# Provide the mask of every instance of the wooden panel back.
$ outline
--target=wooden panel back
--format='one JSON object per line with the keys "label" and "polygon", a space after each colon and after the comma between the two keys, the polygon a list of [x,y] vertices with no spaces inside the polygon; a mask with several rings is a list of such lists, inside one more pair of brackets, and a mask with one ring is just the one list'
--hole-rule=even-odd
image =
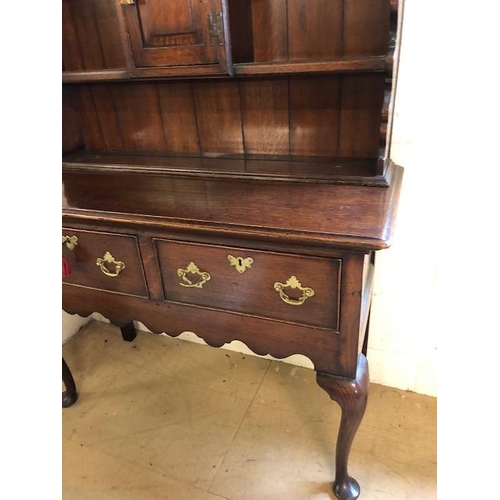
{"label": "wooden panel back", "polygon": [[193,89],[191,83],[174,83],[167,85],[158,85],[159,100],[165,140],[167,151],[176,151],[198,153],[201,151],[196,114],[195,103],[193,97]]}
{"label": "wooden panel back", "polygon": [[342,93],[340,122],[339,157],[354,157],[369,158],[378,156],[379,138],[379,131],[381,120],[381,112],[383,101],[385,82],[385,75],[347,75],[342,78]]}
{"label": "wooden panel back", "polygon": [[231,81],[223,82],[197,82],[193,84],[199,136],[200,147],[203,152],[238,153],[244,153],[243,139],[241,125],[241,114],[237,82]]}
{"label": "wooden panel back", "polygon": [[141,83],[136,85],[114,85],[111,89],[117,121],[125,149],[132,150],[141,150],[164,151],[166,146],[159,104],[159,98],[156,83]]}
{"label": "wooden panel back", "polygon": [[[345,56],[358,56],[385,55],[388,47],[389,37],[390,0],[306,0],[252,0],[251,5],[252,19],[245,28],[253,30],[254,62],[268,62],[333,59]],[[237,53],[234,61],[240,62]]]}
{"label": "wooden panel back", "polygon": [[120,116],[118,110],[114,107],[113,88],[106,85],[95,85],[90,87],[93,101],[95,104],[96,113],[99,124],[99,129],[102,132],[101,136],[104,143],[104,149],[109,150],[118,150],[130,148],[129,141],[122,140],[122,128],[119,122]]}
{"label": "wooden panel back", "polygon": [[245,152],[259,154],[283,154],[288,155],[290,147],[289,128],[288,93],[288,81],[283,79],[275,80],[252,80],[242,81],[240,85],[241,93],[241,98]]}
{"label": "wooden panel back", "polygon": [[340,100],[341,78],[337,76],[327,76],[323,77],[303,77],[290,80],[290,153],[294,155],[312,155],[329,157],[338,156],[340,117]]}
{"label": "wooden panel back", "polygon": [[63,87],[62,92],[62,120],[64,124],[62,128],[62,150],[63,154],[68,154],[84,147],[82,135],[77,113],[74,107],[72,96],[72,88]]}
{"label": "wooden panel back", "polygon": [[[102,132],[93,97],[91,86],[81,85],[83,86],[74,86],[72,94],[72,107],[78,115],[79,122],[80,122],[83,140],[86,148],[91,149],[107,149],[104,139],[105,133]],[[62,125],[64,130],[66,124],[63,114],[63,121]]]}
{"label": "wooden panel back", "polygon": [[384,83],[384,74],[333,75],[305,76],[236,80],[176,82],[145,82],[81,85],[73,89],[74,98],[73,105],[79,116],[84,143],[87,148],[101,150],[152,151],[183,153],[282,155],[367,158],[377,158]]}
{"label": "wooden panel back", "polygon": [[[345,56],[386,55],[389,39],[390,5],[389,0],[309,0],[305,2],[297,0],[230,0],[229,5],[235,62],[251,61],[264,62],[311,59],[318,60]],[[88,70],[124,68],[126,63],[120,35],[116,0],[62,0],[62,42],[63,65],[66,70]],[[165,17],[164,3],[140,5],[146,18],[142,24],[148,43],[152,43],[156,32],[179,32],[179,37],[190,30],[191,21],[183,1],[168,7],[169,15]],[[170,11],[177,6],[175,26],[169,27],[169,20],[173,18]]]}
{"label": "wooden panel back", "polygon": [[126,64],[121,42],[115,0],[62,0],[62,48],[63,66],[65,70],[73,71],[124,68]]}
{"label": "wooden panel back", "polygon": [[372,55],[385,55],[388,49],[389,41],[390,7],[390,0],[357,0],[355,1],[344,1],[344,56]]}
{"label": "wooden panel back", "polygon": [[230,33],[232,47],[233,61],[238,62],[251,62],[254,58],[253,52],[252,19],[252,3],[247,0],[228,0]]}
{"label": "wooden panel back", "polygon": [[309,0],[305,2],[301,0],[288,0],[288,44],[290,60],[315,59],[326,59],[342,56],[342,0]]}
{"label": "wooden panel back", "polygon": [[254,62],[281,61],[288,59],[287,37],[286,1],[264,0],[252,1],[252,18],[254,49]]}

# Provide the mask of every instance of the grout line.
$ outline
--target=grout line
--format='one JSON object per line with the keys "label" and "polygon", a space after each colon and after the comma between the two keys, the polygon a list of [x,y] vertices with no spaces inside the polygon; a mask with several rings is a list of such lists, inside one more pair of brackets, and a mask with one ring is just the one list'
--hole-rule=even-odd
{"label": "grout line", "polygon": [[[250,408],[255,400],[256,397],[268,373],[271,366],[273,360],[268,360],[269,362],[268,366],[254,395],[254,396],[249,403],[246,410],[237,427],[232,439],[228,446],[223,458],[218,468],[216,469],[211,482],[207,490],[208,493],[215,494],[211,490],[214,481],[218,473],[221,468],[228,453],[233,444],[235,439],[241,428],[242,424],[246,417],[248,413]],[[220,498],[225,498],[224,496]]]}

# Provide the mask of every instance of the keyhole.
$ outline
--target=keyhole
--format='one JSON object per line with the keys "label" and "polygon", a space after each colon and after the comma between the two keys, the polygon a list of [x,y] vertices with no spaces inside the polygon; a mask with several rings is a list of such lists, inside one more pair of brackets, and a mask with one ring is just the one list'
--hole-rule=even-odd
{"label": "keyhole", "polygon": [[238,258],[238,265],[241,266],[242,266],[243,262],[242,264],[242,259],[240,258]]}

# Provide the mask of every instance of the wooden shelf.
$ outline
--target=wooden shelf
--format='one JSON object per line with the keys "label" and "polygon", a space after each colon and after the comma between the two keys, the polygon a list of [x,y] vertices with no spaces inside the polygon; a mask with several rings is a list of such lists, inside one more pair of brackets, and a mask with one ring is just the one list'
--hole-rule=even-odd
{"label": "wooden shelf", "polygon": [[319,61],[289,61],[265,63],[240,63],[234,65],[234,74],[239,76],[244,75],[264,75],[287,74],[335,72],[384,72],[386,69],[386,56],[372,56],[368,57],[346,58],[328,61],[323,60]]}
{"label": "wooden shelf", "polygon": [[123,68],[124,69],[106,70],[74,71],[62,71],[62,83],[79,83],[92,82],[115,81],[131,80],[127,69]]}
{"label": "wooden shelf", "polygon": [[[370,57],[346,58],[328,61],[291,61],[260,63],[236,63],[233,67],[235,76],[274,75],[328,73],[383,72],[387,70],[387,56],[372,56]],[[62,71],[62,83],[81,83],[90,82],[123,81],[132,80],[126,68],[121,69],[107,70],[72,71]],[[159,76],[152,70],[150,75],[142,75],[145,79]],[[194,73],[190,76],[197,77]]]}
{"label": "wooden shelf", "polygon": [[95,151],[83,150],[63,157],[62,165],[64,170],[85,170],[107,172],[128,172],[153,173],[181,177],[226,178],[243,178],[247,180],[264,180],[363,185],[387,186],[387,178],[375,175],[377,159],[323,158],[313,157],[241,155],[208,154],[200,155],[172,154],[160,153]]}

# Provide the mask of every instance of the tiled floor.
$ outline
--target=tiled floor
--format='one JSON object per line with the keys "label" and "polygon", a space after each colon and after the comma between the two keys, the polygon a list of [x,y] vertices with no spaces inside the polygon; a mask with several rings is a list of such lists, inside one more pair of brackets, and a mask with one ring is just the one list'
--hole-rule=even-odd
{"label": "tiled floor", "polygon": [[[79,392],[79,399],[75,405],[63,410],[63,500],[325,500],[335,498],[331,490],[334,467],[334,450],[341,410],[317,384],[313,370],[140,331],[133,343],[123,342],[118,328],[103,322],[91,322],[63,346],[63,354],[73,373]],[[367,410],[352,447],[349,470],[362,486],[360,500],[427,500],[436,499],[436,398],[371,384]]]}

